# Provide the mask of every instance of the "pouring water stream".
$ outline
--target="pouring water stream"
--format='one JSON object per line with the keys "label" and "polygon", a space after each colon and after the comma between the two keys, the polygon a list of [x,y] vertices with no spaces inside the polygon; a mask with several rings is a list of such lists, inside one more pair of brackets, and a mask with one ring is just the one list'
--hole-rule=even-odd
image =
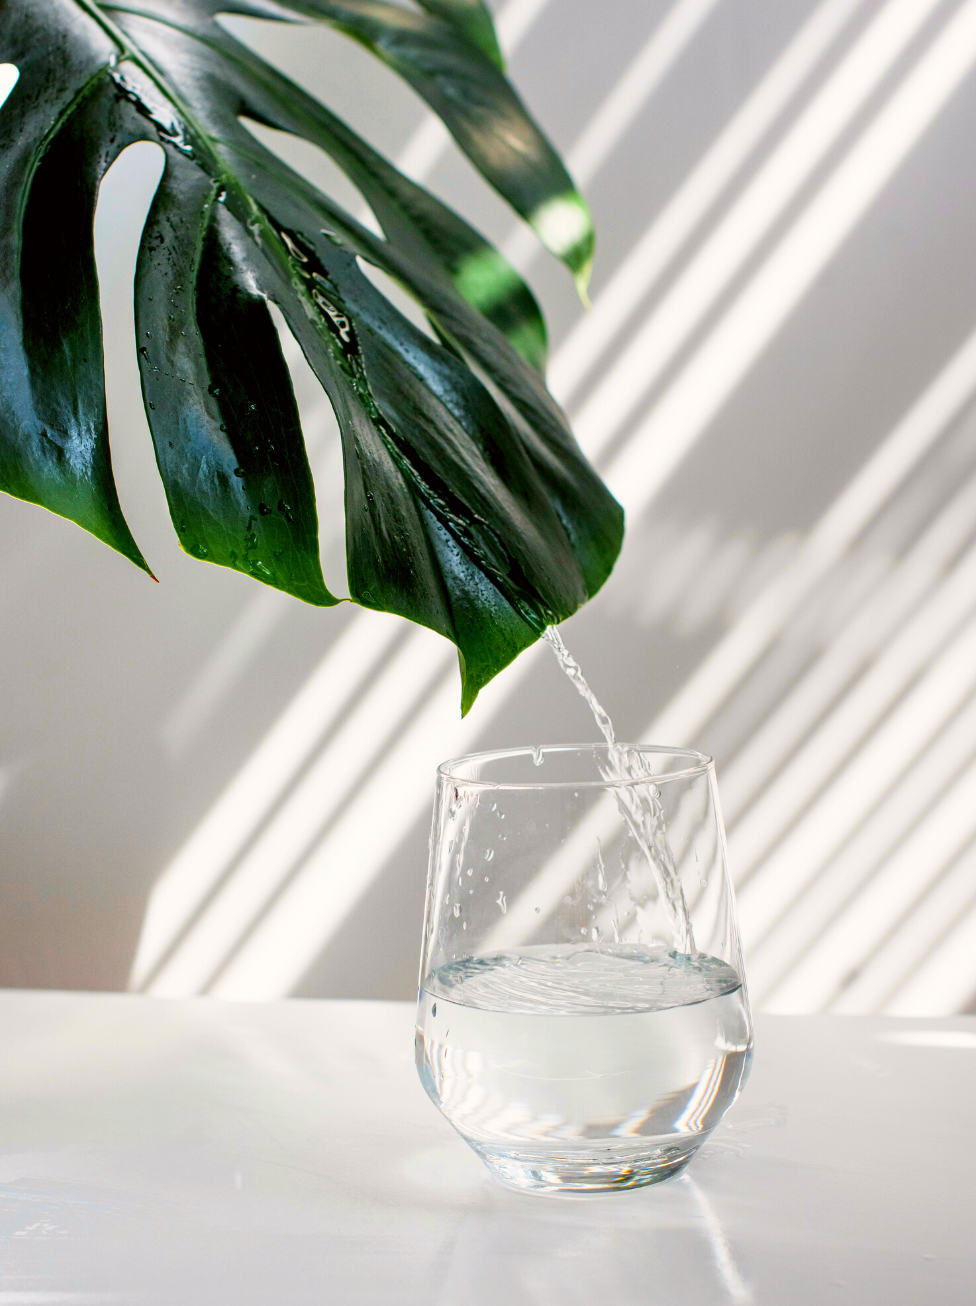
{"label": "pouring water stream", "polygon": [[668,840],[659,792],[643,766],[640,755],[617,743],[610,716],[595,697],[575,659],[566,647],[557,629],[549,625],[542,636],[552,649],[560,666],[589,707],[607,746],[607,761],[600,769],[605,780],[623,780],[646,779],[648,783],[635,786],[625,785],[614,789],[614,796],[622,817],[650,866],[669,917],[675,950],[692,956],[696,951],[689,912]]}

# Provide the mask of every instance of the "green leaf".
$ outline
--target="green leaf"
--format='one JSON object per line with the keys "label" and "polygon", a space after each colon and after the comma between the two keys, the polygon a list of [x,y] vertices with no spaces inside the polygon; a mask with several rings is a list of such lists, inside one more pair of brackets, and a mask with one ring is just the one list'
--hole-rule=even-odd
{"label": "green leaf", "polygon": [[[105,102],[98,62],[112,54],[110,45],[99,50],[41,31],[35,48],[16,41],[4,41],[4,58],[19,65],[21,77],[0,117],[0,367],[0,489],[71,519],[149,571],[123,518],[112,474],[101,367],[102,341],[92,230],[98,183],[115,156],[105,143],[115,129],[112,98]],[[24,129],[23,106],[29,113],[32,129]]]}
{"label": "green leaf", "polygon": [[547,345],[545,323],[532,293],[516,271],[491,244],[460,217],[423,188],[411,182],[332,113],[214,25],[209,31],[194,29],[194,36],[220,53],[227,81],[247,99],[257,120],[310,141],[328,152],[362,192],[391,242],[426,262],[433,253],[463,297],[498,327],[522,356],[541,372],[545,368]]}
{"label": "green leaf", "polygon": [[[165,169],[142,235],[136,275],[136,322],[143,390],[159,468],[178,535],[185,550],[318,604],[336,603],[320,572],[314,495],[292,389],[267,304],[276,302],[333,403],[343,442],[349,595],[361,605],[399,613],[444,634],[460,651],[465,712],[482,686],[548,625],[568,617],[602,585],[620,549],[623,514],[584,459],[542,380],[545,344],[541,313],[521,279],[469,224],[394,169],[334,115],[240,45],[212,20],[219,6],[196,0],[153,0],[136,8],[77,0],[8,0],[0,11],[0,57],[19,65],[22,77],[0,115],[0,350],[0,487],[69,517],[145,567],[120,512],[109,458],[92,228],[98,183],[119,152],[135,140],[156,141],[165,150]],[[420,14],[377,3],[322,4],[314,0],[287,8],[321,17],[350,32],[411,78],[427,76],[444,100],[470,93],[451,130],[482,95],[481,150],[516,117],[539,157],[519,173],[495,163],[509,191],[537,208],[558,199],[566,175],[477,39],[479,5],[438,0]],[[364,194],[384,230],[380,239],[266,150],[246,127],[248,119],[304,137],[327,150]],[[437,334],[434,340],[408,321],[362,272],[366,260],[399,282],[422,306]],[[269,16],[256,2],[238,0],[234,12]]]}
{"label": "green leaf", "polygon": [[158,463],[181,544],[191,555],[238,569],[313,603],[337,603],[325,588],[319,565],[314,494],[290,379],[265,299],[248,286],[247,263],[235,247],[238,235],[219,198],[216,183],[178,153],[171,157],[143,231],[136,282],[136,320],[144,397],[149,409]]}
{"label": "green leaf", "polygon": [[[532,225],[543,244],[570,267],[584,299],[592,265],[594,236],[591,216],[563,164],[493,60],[457,30],[457,25],[380,0],[346,0],[340,4],[323,0],[282,0],[282,7],[323,19],[358,40],[407,81],[440,117],[464,153],[513,208]],[[268,16],[257,0],[238,0],[233,12]],[[469,7],[447,2],[424,7],[440,14]],[[211,13],[225,7],[214,0]]]}
{"label": "green leaf", "polygon": [[454,26],[476,47],[491,59],[500,70],[504,71],[504,59],[500,49],[491,13],[482,0],[417,0],[421,8],[443,19]]}

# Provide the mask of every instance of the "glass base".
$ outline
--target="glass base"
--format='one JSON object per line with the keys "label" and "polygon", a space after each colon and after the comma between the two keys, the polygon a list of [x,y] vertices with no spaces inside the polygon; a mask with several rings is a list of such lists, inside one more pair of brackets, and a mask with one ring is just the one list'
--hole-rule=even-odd
{"label": "glass base", "polygon": [[595,1193],[628,1190],[661,1182],[680,1174],[709,1135],[697,1134],[680,1141],[645,1140],[643,1146],[574,1148],[563,1152],[502,1148],[467,1140],[495,1178],[507,1187],[523,1192],[543,1194]]}

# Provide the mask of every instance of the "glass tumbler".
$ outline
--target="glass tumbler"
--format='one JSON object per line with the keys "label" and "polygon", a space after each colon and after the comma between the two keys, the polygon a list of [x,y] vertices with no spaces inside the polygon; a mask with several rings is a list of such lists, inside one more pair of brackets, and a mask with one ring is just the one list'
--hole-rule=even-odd
{"label": "glass tumbler", "polygon": [[738,1095],[752,1058],[752,1030],[713,762],[695,751],[629,745],[569,745],[480,753],[444,763],[438,768],[420,978],[416,1047],[418,1072],[430,1098],[501,1182],[521,1190],[556,1193],[626,1189],[667,1179],[686,1165]]}

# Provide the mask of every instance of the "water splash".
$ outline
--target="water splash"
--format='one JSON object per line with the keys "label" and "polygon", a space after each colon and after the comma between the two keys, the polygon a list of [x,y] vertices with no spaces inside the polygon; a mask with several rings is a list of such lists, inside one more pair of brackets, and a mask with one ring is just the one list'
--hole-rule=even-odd
{"label": "water splash", "polygon": [[675,947],[678,952],[693,956],[696,951],[689,912],[667,836],[660,794],[639,753],[617,743],[610,716],[595,697],[575,659],[566,647],[557,629],[551,626],[546,628],[543,636],[552,649],[560,666],[589,707],[607,746],[606,763],[598,769],[608,781],[647,780],[645,784],[614,788],[614,796],[621,814],[651,869],[668,915]]}

